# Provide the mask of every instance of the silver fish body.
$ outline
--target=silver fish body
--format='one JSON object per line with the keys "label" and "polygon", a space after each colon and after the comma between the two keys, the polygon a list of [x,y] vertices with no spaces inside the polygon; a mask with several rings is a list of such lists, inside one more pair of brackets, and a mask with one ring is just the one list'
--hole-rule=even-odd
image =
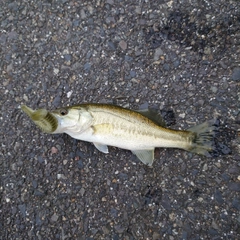
{"label": "silver fish body", "polygon": [[186,131],[176,130],[163,127],[162,121],[159,116],[159,122],[155,117],[150,119],[147,111],[138,112],[116,106],[105,104],[82,104],[74,106],[58,109],[51,112],[41,109],[34,111],[23,104],[22,109],[43,131],[50,133],[66,133],[76,139],[92,142],[99,151],[108,153],[108,146],[113,146],[125,149],[130,150],[144,163],[151,166],[154,160],[154,149],[157,147],[178,148],[205,155],[209,155],[209,153],[212,149],[212,137],[214,133],[214,127],[211,121],[196,126]]}

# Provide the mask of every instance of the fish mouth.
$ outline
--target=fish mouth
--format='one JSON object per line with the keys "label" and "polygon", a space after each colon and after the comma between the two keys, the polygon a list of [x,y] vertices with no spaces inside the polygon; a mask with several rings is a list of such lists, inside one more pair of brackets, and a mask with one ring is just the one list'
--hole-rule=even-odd
{"label": "fish mouth", "polygon": [[43,109],[33,110],[25,105],[22,105],[21,108],[30,118],[42,131],[48,133],[52,133],[57,129],[58,125],[58,121],[56,117],[50,112],[45,109]]}

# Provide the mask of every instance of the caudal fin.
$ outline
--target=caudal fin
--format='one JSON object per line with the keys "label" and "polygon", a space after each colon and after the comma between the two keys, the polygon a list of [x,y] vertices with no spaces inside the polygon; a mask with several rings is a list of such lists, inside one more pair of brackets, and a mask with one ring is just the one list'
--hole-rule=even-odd
{"label": "caudal fin", "polygon": [[216,129],[216,125],[215,127],[214,125],[216,121],[215,119],[208,121],[190,128],[187,130],[194,133],[195,137],[193,138],[192,143],[187,150],[191,152],[192,152],[210,157],[211,156],[210,152],[214,151],[214,137]]}

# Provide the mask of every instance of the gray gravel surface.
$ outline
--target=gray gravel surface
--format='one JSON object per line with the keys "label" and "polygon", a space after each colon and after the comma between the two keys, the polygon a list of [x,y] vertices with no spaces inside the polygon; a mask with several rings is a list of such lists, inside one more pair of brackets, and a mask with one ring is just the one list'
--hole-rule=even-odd
{"label": "gray gravel surface", "polygon": [[[239,144],[240,110],[240,2],[220,0],[183,0],[175,1],[155,0],[99,0],[85,1],[49,0],[41,1],[31,0],[14,1],[1,1],[0,14],[0,60],[1,146],[0,172],[1,176],[0,239],[154,239],[240,239],[240,149]],[[173,128],[185,128],[215,117],[220,118],[221,138],[225,143],[218,145],[223,154],[209,158],[174,149],[156,149],[156,160],[152,168],[145,166],[128,151],[112,147],[107,155],[97,151],[92,144],[75,140],[66,135],[46,135],[36,128],[20,110],[20,105],[25,104],[33,108],[43,107],[49,109],[84,102],[95,102],[112,103],[135,109],[151,106],[161,110],[171,110],[175,113],[176,123]]]}

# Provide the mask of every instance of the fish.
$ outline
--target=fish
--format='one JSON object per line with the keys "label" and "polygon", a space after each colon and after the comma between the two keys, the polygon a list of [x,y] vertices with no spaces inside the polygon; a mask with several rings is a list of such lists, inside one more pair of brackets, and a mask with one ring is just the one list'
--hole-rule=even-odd
{"label": "fish", "polygon": [[103,153],[109,153],[108,146],[112,146],[132,151],[140,161],[149,166],[152,166],[154,161],[154,152],[155,148],[176,148],[184,150],[209,157],[214,149],[213,139],[215,134],[216,127],[214,125],[215,120],[213,119],[192,127],[186,130],[182,130],[167,128],[164,121],[158,113],[150,109],[140,110],[132,110],[118,106],[109,104],[93,103],[82,103],[82,104],[64,107],[51,111],[44,109],[33,110],[25,105],[21,106],[22,111],[26,113],[35,124],[45,133],[56,134],[65,133],[76,139],[93,143],[98,150]]}

